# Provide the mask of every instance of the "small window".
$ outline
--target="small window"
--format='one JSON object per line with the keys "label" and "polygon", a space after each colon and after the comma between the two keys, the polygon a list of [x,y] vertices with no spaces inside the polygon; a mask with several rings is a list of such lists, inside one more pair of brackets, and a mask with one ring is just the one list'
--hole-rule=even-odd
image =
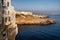
{"label": "small window", "polygon": [[9,2],[7,2],[7,6],[9,6]]}
{"label": "small window", "polygon": [[2,4],[3,6],[3,1],[5,0],[2,0]]}
{"label": "small window", "polygon": [[7,22],[7,16],[5,19],[5,22]]}
{"label": "small window", "polygon": [[9,16],[9,21],[11,21],[11,18]]}
{"label": "small window", "polygon": [[[10,21],[11,21],[11,18],[10,17],[6,17],[5,20],[5,22]],[[7,18],[8,18],[8,19],[7,20]]]}

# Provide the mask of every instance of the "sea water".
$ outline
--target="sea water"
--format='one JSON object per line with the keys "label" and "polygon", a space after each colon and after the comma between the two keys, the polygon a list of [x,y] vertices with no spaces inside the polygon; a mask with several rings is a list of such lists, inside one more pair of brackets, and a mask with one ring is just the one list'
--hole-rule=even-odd
{"label": "sea water", "polygon": [[56,24],[47,25],[43,26],[39,25],[18,25],[19,27],[19,31],[17,32],[19,32],[17,36],[16,35],[16,40],[60,40],[60,16],[58,15],[57,15],[48,16],[52,19],[55,19],[56,20]]}

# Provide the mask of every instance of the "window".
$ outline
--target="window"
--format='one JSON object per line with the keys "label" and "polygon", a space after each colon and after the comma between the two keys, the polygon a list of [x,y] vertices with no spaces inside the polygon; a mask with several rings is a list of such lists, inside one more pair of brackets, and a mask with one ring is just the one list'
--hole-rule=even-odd
{"label": "window", "polygon": [[[8,18],[9,21],[11,21],[10,15]],[[8,10],[8,14],[9,16],[9,12]]]}
{"label": "window", "polygon": [[9,2],[7,2],[7,6],[9,6]]}
{"label": "window", "polygon": [[11,18],[9,16],[9,21],[11,21]]}
{"label": "window", "polygon": [[2,0],[2,4],[3,6],[3,1],[5,0]]}
{"label": "window", "polygon": [[5,19],[5,22],[7,22],[7,16]]}

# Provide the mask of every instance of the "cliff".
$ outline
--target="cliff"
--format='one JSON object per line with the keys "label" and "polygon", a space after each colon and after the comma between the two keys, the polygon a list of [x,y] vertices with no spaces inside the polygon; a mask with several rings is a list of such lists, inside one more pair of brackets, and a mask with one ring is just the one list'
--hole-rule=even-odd
{"label": "cliff", "polygon": [[16,14],[16,23],[19,24],[36,24],[45,25],[52,24],[56,23],[55,20],[51,20],[47,18],[49,18],[49,16],[43,15],[39,15],[39,16],[34,14],[30,15],[19,14],[21,15]]}

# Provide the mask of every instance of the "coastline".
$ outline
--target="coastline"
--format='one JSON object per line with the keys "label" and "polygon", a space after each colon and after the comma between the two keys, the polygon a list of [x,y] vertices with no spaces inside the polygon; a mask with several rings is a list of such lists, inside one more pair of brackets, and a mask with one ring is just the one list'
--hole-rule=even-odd
{"label": "coastline", "polygon": [[26,25],[27,24],[32,25],[36,24],[43,25],[55,24],[56,22],[56,21],[52,19],[50,21],[49,16],[47,16],[43,15],[45,16],[41,15],[37,16],[32,16],[35,14],[31,15],[23,15],[19,14],[21,15],[17,14],[16,15],[16,22],[17,24]]}

